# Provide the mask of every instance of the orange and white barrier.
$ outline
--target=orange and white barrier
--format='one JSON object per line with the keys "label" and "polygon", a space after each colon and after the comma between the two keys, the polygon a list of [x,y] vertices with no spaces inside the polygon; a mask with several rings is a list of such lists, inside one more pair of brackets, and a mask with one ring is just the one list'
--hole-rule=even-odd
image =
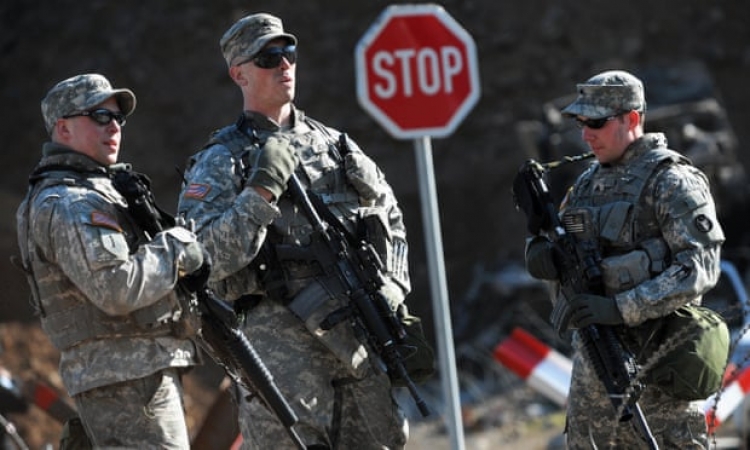
{"label": "orange and white barrier", "polygon": [[61,423],[63,423],[77,414],[75,409],[53,388],[41,382],[32,382],[25,388],[27,398],[35,405],[40,408],[52,417]]}
{"label": "orange and white barrier", "polygon": [[566,404],[572,370],[572,362],[564,356],[537,339],[531,334],[520,328],[516,327],[509,337],[496,346],[494,353],[495,359],[510,369],[527,382],[530,386],[561,406]]}
{"label": "orange and white barrier", "polygon": [[[510,369],[524,380],[533,388],[551,400],[562,406],[567,400],[572,370],[572,363],[568,358],[549,347],[524,330],[517,327],[512,331],[511,335],[497,345],[494,351],[495,359]],[[721,391],[704,400],[703,408],[709,432],[715,431],[736,409],[750,390],[750,366],[747,366],[737,375],[729,379],[730,381]]]}
{"label": "orange and white barrier", "polygon": [[[710,433],[721,425],[725,419],[731,415],[734,410],[738,407],[750,389],[750,366],[746,366],[740,373],[733,377],[729,378],[730,382],[719,392],[715,393],[706,400],[703,407]],[[727,369],[727,373],[731,373],[733,370]]]}

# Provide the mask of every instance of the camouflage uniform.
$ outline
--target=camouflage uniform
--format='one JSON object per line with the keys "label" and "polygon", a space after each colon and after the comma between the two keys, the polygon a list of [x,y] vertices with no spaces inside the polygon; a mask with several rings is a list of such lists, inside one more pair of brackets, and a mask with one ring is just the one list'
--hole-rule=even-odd
{"label": "camouflage uniform", "polygon": [[[217,131],[203,150],[190,159],[177,214],[196,223],[196,232],[213,259],[210,282],[215,292],[244,311],[244,330],[301,421],[294,427],[308,448],[326,449],[403,449],[407,438],[406,420],[391,394],[391,381],[361,343],[346,319],[327,331],[319,330],[320,321],[344,305],[343,295],[330,296],[317,256],[307,250],[313,228],[306,215],[288,194],[274,191],[275,200],[267,201],[254,186],[253,162],[260,161],[273,139],[273,148],[293,159],[285,170],[293,170],[303,185],[318,196],[330,212],[354,234],[363,223],[386,268],[384,294],[398,311],[407,313],[403,301],[410,288],[407,264],[407,247],[402,214],[391,189],[377,165],[348,139],[349,152],[337,145],[342,134],[310,118],[292,104],[293,89],[269,100],[270,92],[254,92],[251,83],[239,84],[244,96],[270,109],[277,108],[286,110],[281,124],[247,106],[237,123]],[[297,44],[296,37],[284,31],[280,18],[260,12],[240,19],[224,35],[219,43],[230,71],[250,62],[268,43],[282,38],[289,47]],[[254,397],[239,404],[239,419],[244,449],[295,448],[279,421]],[[294,53],[274,67],[262,67],[262,74],[276,76],[294,64]],[[282,259],[270,254],[284,245],[308,258]],[[273,189],[284,191],[287,179]]]}
{"label": "camouflage uniform", "polygon": [[[179,270],[192,272],[197,261],[189,255],[200,247],[192,233],[183,228],[172,228],[149,238],[137,227],[127,212],[125,199],[113,188],[108,168],[79,152],[54,142],[44,144],[42,158],[32,175],[29,192],[17,211],[18,241],[32,291],[33,303],[43,328],[60,352],[60,373],[65,386],[75,402],[89,437],[96,447],[147,448],[189,448],[182,402],[180,369],[196,364],[196,347],[189,338],[189,316],[175,290]],[[86,111],[117,93],[102,76],[89,74],[60,82],[42,102],[48,130],[52,129],[58,119],[77,110]],[[119,106],[126,116],[133,110],[135,99],[131,92]]]}
{"label": "camouflage uniform", "polygon": [[[641,183],[646,183],[637,216],[632,218],[635,224],[613,234],[606,234],[604,224],[600,224],[601,255],[605,259],[624,254],[650,239],[659,238],[665,240],[671,254],[671,265],[662,268],[656,276],[631,287],[613,293],[626,325],[635,329],[648,320],[665,316],[685,303],[699,304],[703,293],[713,287],[719,276],[720,243],[724,239],[716,218],[708,182],[701,173],[682,159],[669,163],[655,174],[637,174],[638,160],[646,159],[658,149],[666,149],[666,140],[662,134],[654,133],[644,136],[629,146],[621,163],[607,167],[596,164],[581,176],[567,199],[566,211],[581,207],[600,207],[600,218],[613,216],[617,201],[629,200],[627,191],[639,191]],[[600,447],[609,442],[617,443],[614,448],[623,448],[638,442],[629,424],[617,424],[612,406],[595,374],[580,355],[581,345],[576,335],[574,342],[576,353],[568,411],[568,440],[572,448],[587,448],[591,431]],[[700,405],[671,399],[650,385],[642,395],[639,403],[661,448],[701,448],[706,445],[705,421]],[[706,231],[701,224],[706,217],[716,227]]]}
{"label": "camouflage uniform", "polygon": [[[685,158],[668,149],[665,136],[659,132],[641,136],[631,143],[617,162],[609,164],[593,163],[578,179],[564,201],[561,216],[585,209],[591,211],[600,254],[607,296],[613,297],[625,325],[617,328],[627,346],[637,353],[649,320],[666,316],[685,304],[700,304],[702,295],[715,285],[720,275],[720,248],[724,238],[706,177]],[[572,379],[567,409],[567,448],[641,448],[646,446],[629,422],[620,423],[602,384],[585,356],[577,331],[573,337],[574,354]],[[675,400],[654,386],[646,385],[639,402],[649,426],[660,448],[701,449],[708,447],[705,419],[699,402]],[[613,109],[601,105],[624,104],[619,110],[645,110],[641,82],[623,85],[618,81],[632,78],[618,74],[615,89],[607,90],[606,74],[593,79],[599,81],[580,86],[578,100],[563,111],[569,114],[598,118],[613,114]],[[624,269],[622,261],[634,255],[643,256],[646,263],[645,274],[634,275]]]}
{"label": "camouflage uniform", "polygon": [[[178,207],[179,213],[196,222],[197,234],[213,257],[212,286],[224,298],[232,301],[251,294],[263,296],[246,314],[244,330],[273,375],[282,393],[287,397],[301,420],[295,427],[306,444],[317,444],[333,448],[402,448],[406,440],[404,417],[392,397],[390,380],[368,358],[367,352],[345,321],[318,338],[284,303],[303,296],[327,296],[317,280],[323,276],[317,264],[284,262],[287,294],[282,298],[271,298],[260,279],[263,270],[254,262],[265,240],[303,247],[308,244],[312,228],[307,218],[286,194],[275,205],[268,203],[250,187],[244,187],[243,161],[251,161],[269,136],[286,136],[301,162],[295,173],[305,186],[321,196],[333,213],[353,231],[363,215],[377,218],[389,230],[383,256],[387,263],[390,282],[389,297],[397,308],[410,288],[406,264],[406,242],[402,215],[391,189],[375,164],[350,140],[351,153],[343,156],[335,147],[337,132],[307,118],[302,111],[295,109],[291,129],[285,130],[258,113],[244,112],[239,127],[232,125],[219,131],[205,149],[193,157]],[[255,398],[240,404],[240,422],[245,448],[280,448],[281,442],[291,443],[275,417]],[[314,326],[328,313],[344,305],[331,298],[306,324]]]}

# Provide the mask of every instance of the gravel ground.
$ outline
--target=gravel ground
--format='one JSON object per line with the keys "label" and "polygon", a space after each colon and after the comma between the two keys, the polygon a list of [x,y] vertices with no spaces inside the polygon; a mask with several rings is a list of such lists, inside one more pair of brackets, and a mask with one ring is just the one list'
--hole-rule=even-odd
{"label": "gravel ground", "polygon": [[[564,414],[561,409],[516,379],[500,393],[462,407],[465,450],[553,450],[550,444],[562,431],[564,424]],[[64,393],[56,368],[58,356],[38,326],[13,323],[0,324],[0,366],[10,370],[16,380],[23,386],[35,381],[40,381],[56,389],[64,401],[71,401]],[[216,370],[198,369],[185,377],[185,399],[188,425],[193,434],[199,429],[218,391],[210,386],[222,376]],[[31,406],[25,414],[9,414],[8,418],[12,421],[31,449],[56,450],[61,428],[59,423],[39,408]],[[452,450],[450,437],[444,421],[435,414],[427,419],[411,419],[409,450]],[[712,449],[739,449],[733,421],[727,421],[720,429]],[[398,399],[407,407],[410,399],[406,396]]]}
{"label": "gravel ground", "polygon": [[[519,384],[517,388],[473,405],[464,407],[462,414],[466,450],[505,449],[541,450],[546,449],[547,441],[561,431],[563,420],[561,414],[523,384]],[[22,386],[38,381],[45,383],[57,390],[64,401],[71,401],[64,393],[57,369],[58,355],[38,326],[15,323],[0,323],[0,367],[5,367]],[[52,445],[45,450],[56,449],[61,425],[38,407],[32,406],[25,413],[8,415],[31,449],[43,449],[48,444]],[[185,377],[185,396],[188,424],[192,432],[198,430],[217,393],[211,386],[217,379],[215,370],[197,370]],[[411,420],[409,450],[447,450],[451,448],[451,441],[444,423],[440,418],[436,417],[429,420]]]}

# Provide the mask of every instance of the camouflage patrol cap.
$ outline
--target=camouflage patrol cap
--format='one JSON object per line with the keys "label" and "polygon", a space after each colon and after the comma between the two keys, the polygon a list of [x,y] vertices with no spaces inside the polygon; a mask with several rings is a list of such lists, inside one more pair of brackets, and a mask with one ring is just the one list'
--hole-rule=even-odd
{"label": "camouflage patrol cap", "polygon": [[593,119],[603,118],[633,110],[643,112],[646,108],[645,96],[642,82],[635,76],[625,71],[615,70],[603,72],[592,77],[584,83],[577,85],[578,98],[561,112],[568,116],[582,116]]}
{"label": "camouflage patrol cap", "polygon": [[246,62],[260,51],[269,41],[279,38],[286,38],[291,44],[296,45],[297,39],[294,35],[284,32],[283,25],[281,19],[266,13],[258,13],[244,17],[238,21],[227,30],[220,40],[220,47],[228,66],[231,66]]}
{"label": "camouflage patrol cap", "polygon": [[74,76],[58,83],[50,90],[41,102],[41,108],[47,130],[50,134],[58,119],[68,115],[89,110],[114,96],[122,113],[126,116],[132,113],[136,105],[136,97],[130,89],[113,89],[109,81],[103,75],[92,73]]}

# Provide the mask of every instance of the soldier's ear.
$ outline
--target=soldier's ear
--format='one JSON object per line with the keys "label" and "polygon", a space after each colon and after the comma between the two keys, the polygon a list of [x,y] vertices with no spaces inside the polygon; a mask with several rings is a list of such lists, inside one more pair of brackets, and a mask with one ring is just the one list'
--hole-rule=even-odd
{"label": "soldier's ear", "polygon": [[630,123],[629,129],[632,130],[636,128],[637,126],[642,125],[642,118],[641,113],[637,112],[639,111],[632,110],[627,113],[627,114],[629,121],[629,125]]}
{"label": "soldier's ear", "polygon": [[244,86],[248,84],[248,80],[241,66],[230,66],[228,70],[229,75],[232,80],[239,86]]}
{"label": "soldier's ear", "polygon": [[58,119],[53,128],[51,135],[52,137],[56,137],[59,139],[66,139],[70,136],[71,132],[68,121],[63,118]]}

